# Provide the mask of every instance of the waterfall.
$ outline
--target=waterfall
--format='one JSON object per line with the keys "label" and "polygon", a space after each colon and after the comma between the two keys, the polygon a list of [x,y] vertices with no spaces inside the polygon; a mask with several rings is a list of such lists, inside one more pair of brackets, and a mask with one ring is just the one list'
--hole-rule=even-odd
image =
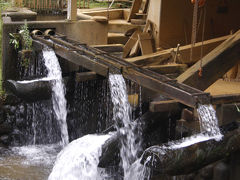
{"label": "waterfall", "polygon": [[221,140],[221,135],[222,137],[218,124],[218,120],[216,116],[216,113],[212,105],[199,105],[199,108],[198,106],[197,111],[199,115],[200,127],[200,131],[203,132],[208,132],[206,133],[210,136],[216,137],[216,139],[220,138]]}
{"label": "waterfall", "polygon": [[138,154],[141,149],[141,137],[136,133],[135,133],[134,129],[136,129],[137,125],[135,122],[131,121],[130,115],[131,113],[131,109],[130,105],[128,101],[128,97],[126,84],[122,75],[120,74],[110,74],[109,77],[109,82],[111,94],[112,101],[114,106],[113,109],[113,118],[115,122],[115,128],[124,135],[125,138],[121,139],[121,146],[120,153],[121,161],[124,172],[124,179],[128,180],[130,176],[131,178],[132,170],[131,172],[131,167],[137,159]]}
{"label": "waterfall", "polygon": [[51,49],[45,48],[43,51],[43,56],[45,65],[48,71],[47,78],[54,79],[54,81],[52,81],[52,98],[53,108],[61,130],[61,133],[62,145],[66,145],[69,141],[68,132],[66,120],[67,116],[67,108],[66,110],[67,103],[65,97],[65,87],[63,83],[61,69],[57,58],[54,51]]}
{"label": "waterfall", "polygon": [[[138,154],[141,149],[141,138],[138,133],[136,133],[137,124],[131,121],[131,109],[130,105],[128,101],[127,89],[126,84],[122,75],[116,74],[109,74],[109,84],[113,106],[113,118],[115,121],[115,127],[124,137],[121,141],[121,148],[120,152],[121,160],[121,164],[124,171],[124,180],[142,180],[149,176],[149,172],[147,168],[143,165],[141,165],[140,160],[142,158],[138,158]],[[59,180],[64,179],[79,180],[77,179],[86,180],[104,180],[113,179],[112,174],[102,169],[98,168],[99,158],[101,154],[103,144],[110,138],[111,138],[114,133],[112,133],[105,135],[87,135],[75,140],[69,144],[59,153],[53,169],[49,177],[49,180]]]}
{"label": "waterfall", "polygon": [[101,146],[114,134],[110,134],[106,135],[87,135],[83,137],[73,141],[61,151],[58,155],[53,169],[48,179],[49,180],[98,180],[105,179],[105,173],[100,171],[98,167],[99,159],[101,153]]}

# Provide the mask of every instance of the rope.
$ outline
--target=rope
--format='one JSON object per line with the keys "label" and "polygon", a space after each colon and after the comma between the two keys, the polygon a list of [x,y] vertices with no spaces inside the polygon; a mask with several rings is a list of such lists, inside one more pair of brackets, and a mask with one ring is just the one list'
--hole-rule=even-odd
{"label": "rope", "polygon": [[192,61],[193,52],[193,48],[195,44],[196,40],[197,26],[198,10],[198,8],[199,0],[196,0],[194,6],[193,15],[192,30],[191,45],[190,57],[190,61]]}
{"label": "rope", "polygon": [[203,9],[204,16],[203,21],[202,37],[201,54],[200,63],[199,76],[202,77],[202,65],[203,51],[204,40],[205,30],[205,26],[206,22],[205,24],[206,20],[206,4]]}

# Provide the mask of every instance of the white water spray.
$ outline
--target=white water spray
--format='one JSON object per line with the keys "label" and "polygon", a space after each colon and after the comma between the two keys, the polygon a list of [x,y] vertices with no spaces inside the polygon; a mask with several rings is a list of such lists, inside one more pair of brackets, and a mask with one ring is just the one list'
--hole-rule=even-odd
{"label": "white water spray", "polygon": [[67,105],[65,97],[65,87],[62,78],[62,74],[60,66],[57,58],[54,51],[51,49],[44,48],[43,52],[43,56],[45,65],[48,71],[47,78],[50,79],[55,79],[52,81],[52,96],[53,108],[57,118],[61,131],[61,136],[62,142],[61,142],[63,146],[67,144],[68,144],[69,140],[68,134],[67,125],[66,121],[67,113],[66,107]]}
{"label": "white water spray", "polygon": [[199,105],[197,111],[199,115],[200,127],[200,131],[202,132],[206,132],[209,136],[214,137],[215,137],[216,140],[220,140],[222,137],[222,135],[219,128],[218,124],[218,120],[216,116],[216,112],[213,107],[212,105]]}
{"label": "white water spray", "polygon": [[141,141],[137,141],[137,138],[139,138],[138,134],[134,133],[134,129],[135,129],[137,125],[135,122],[131,121],[130,115],[131,113],[131,109],[130,105],[128,101],[127,89],[125,81],[122,75],[118,74],[110,74],[109,77],[109,81],[112,101],[114,106],[113,109],[113,113],[115,124],[116,129],[120,132],[125,136],[125,138],[121,140],[121,148],[120,153],[122,165],[124,172],[124,179],[127,180],[131,177],[133,172],[130,170],[132,170],[131,166],[137,159],[138,152],[141,150]]}
{"label": "white water spray", "polygon": [[87,135],[83,137],[73,141],[61,151],[58,155],[53,169],[48,179],[49,180],[103,180],[104,176],[98,168],[99,158],[102,152],[102,145],[114,134],[110,134],[106,135]]}

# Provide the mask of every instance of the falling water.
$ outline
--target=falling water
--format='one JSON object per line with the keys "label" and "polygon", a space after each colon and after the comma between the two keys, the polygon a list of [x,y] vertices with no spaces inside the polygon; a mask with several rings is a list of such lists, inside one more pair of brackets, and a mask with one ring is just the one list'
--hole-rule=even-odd
{"label": "falling water", "polygon": [[101,180],[105,179],[107,175],[102,171],[98,168],[99,158],[102,152],[101,149],[102,145],[114,134],[109,134],[107,135],[87,135],[83,137],[73,141],[61,151],[58,155],[53,169],[48,179],[49,180]]}
{"label": "falling water", "polygon": [[[98,168],[99,158],[101,154],[103,144],[110,138],[111,138],[114,133],[106,135],[87,135],[75,140],[66,146],[59,154],[55,163],[53,170],[49,177],[49,180],[59,180],[64,179],[79,180],[77,179],[86,180],[99,180],[116,179],[116,177],[113,178],[111,173],[104,172],[105,170]],[[141,144],[140,137],[134,131],[137,125],[136,123],[132,122],[130,118],[131,110],[130,106],[128,102],[127,91],[125,82],[122,75],[109,75],[109,81],[112,101],[114,106],[113,107],[113,118],[116,124],[115,126],[118,132],[122,133],[126,137],[121,140],[122,148],[121,146],[120,154],[122,162],[122,166],[124,171],[124,179],[141,180],[144,178],[147,171],[145,166],[141,165],[140,161],[137,157],[138,153],[141,149]]]}
{"label": "falling water", "polygon": [[200,131],[203,132],[207,132],[208,135],[214,137],[216,137],[216,139],[221,139],[222,136],[218,125],[218,120],[216,116],[216,113],[212,105],[199,105],[197,111],[199,115],[200,125]]}
{"label": "falling water", "polygon": [[141,139],[137,133],[134,133],[134,129],[136,129],[137,124],[130,119],[131,109],[130,105],[128,101],[127,90],[126,84],[122,75],[118,74],[110,74],[109,77],[109,81],[112,101],[114,106],[113,109],[113,118],[115,121],[115,126],[118,131],[122,133],[122,134],[126,137],[121,140],[121,148],[120,153],[121,161],[124,172],[124,179],[133,179],[131,178],[130,178],[133,172],[131,167],[137,159],[138,154],[141,149]]}
{"label": "falling water", "polygon": [[65,87],[63,83],[61,69],[57,58],[54,51],[51,49],[44,48],[43,52],[43,56],[45,64],[46,67],[48,71],[47,78],[54,79],[55,79],[52,83],[52,96],[53,108],[60,127],[61,129],[61,133],[62,145],[67,145],[69,140],[68,136],[67,123],[66,124],[67,112],[66,105],[67,105],[65,97]]}

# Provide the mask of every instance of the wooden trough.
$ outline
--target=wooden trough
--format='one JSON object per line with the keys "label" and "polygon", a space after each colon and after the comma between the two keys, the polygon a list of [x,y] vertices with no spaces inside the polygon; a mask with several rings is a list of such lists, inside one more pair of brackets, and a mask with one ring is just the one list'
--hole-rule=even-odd
{"label": "wooden trough", "polygon": [[[180,102],[187,105],[192,107],[196,107],[198,103],[205,104],[209,104],[211,99],[209,94],[199,90],[183,84],[179,83],[174,80],[167,77],[154,72],[137,66],[122,59],[115,57],[111,56],[107,53],[95,48],[90,47],[85,44],[80,43],[66,38],[62,36],[32,36],[35,40],[33,44],[34,44],[35,48],[43,48],[42,43],[53,48],[56,54],[61,57],[75,64],[95,72],[98,74],[106,77],[110,73],[121,73],[126,78],[130,80],[135,82],[140,85],[158,92],[170,98],[175,99]],[[49,38],[52,41],[48,41]]]}

